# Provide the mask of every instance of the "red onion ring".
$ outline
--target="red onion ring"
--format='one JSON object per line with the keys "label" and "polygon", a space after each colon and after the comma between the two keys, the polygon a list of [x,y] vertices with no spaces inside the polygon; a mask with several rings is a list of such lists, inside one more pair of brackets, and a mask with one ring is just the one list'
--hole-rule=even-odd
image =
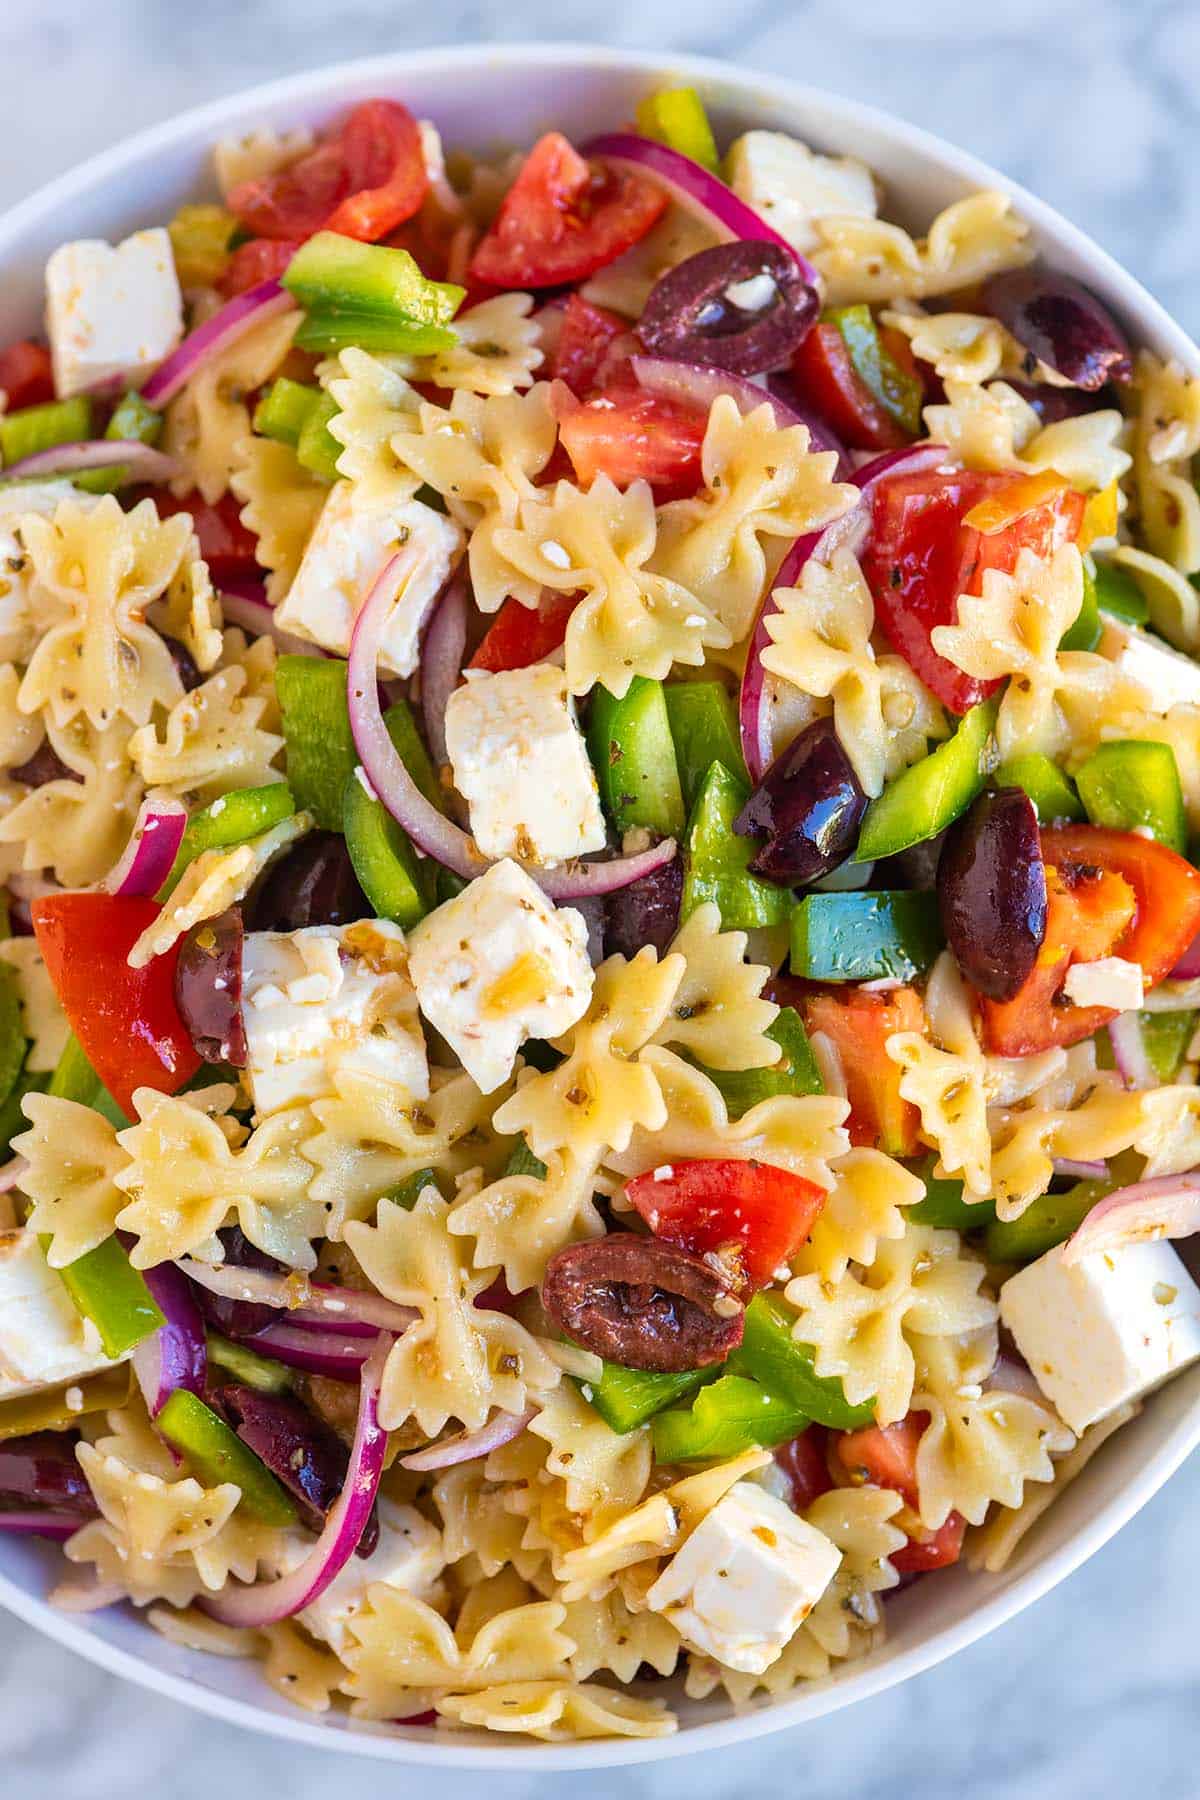
{"label": "red onion ring", "polygon": [[295,1615],[320,1597],[352,1557],[375,1504],[387,1450],[387,1434],[379,1424],[378,1407],[382,1379],[392,1340],[381,1333],[362,1369],[359,1404],[354,1438],[343,1488],[310,1552],[294,1570],[275,1581],[224,1591],[197,1602],[212,1617],[227,1625],[258,1629]]}
{"label": "red onion ring", "polygon": [[468,580],[461,570],[448,583],[436,605],[425,632],[420,657],[420,696],[426,740],[435,768],[441,768],[449,762],[445,732],[445,718],[447,703],[460,678],[466,642],[468,615]]}
{"label": "red onion ring", "polygon": [[464,1431],[442,1440],[422,1450],[399,1459],[400,1466],[410,1471],[423,1472],[449,1467],[485,1455],[511,1441],[522,1433],[539,1410],[537,1406],[531,1404],[522,1413],[500,1412],[475,1431]]}
{"label": "red onion ring", "polygon": [[182,1386],[203,1398],[207,1366],[207,1355],[203,1321],[187,1280],[176,1266],[166,1262],[143,1271],[146,1284],[164,1316],[165,1324],[138,1344],[131,1355],[133,1368],[152,1420],[156,1417],[171,1393]]}
{"label": "red onion ring", "polygon": [[326,654],[319,646],[286,632],[276,623],[274,611],[265,598],[265,589],[258,595],[234,592],[229,585],[223,583],[219,596],[225,621],[238,626],[254,637],[270,637],[281,653],[320,657]]}
{"label": "red onion ring", "polygon": [[1115,1016],[1109,1023],[1108,1030],[1114,1061],[1127,1089],[1136,1090],[1148,1090],[1159,1085],[1158,1078],[1152,1066],[1146,1050],[1140,1021],[1136,1012],[1126,1011]]}
{"label": "red onion ring", "polygon": [[329,1284],[307,1283],[302,1304],[296,1305],[297,1289],[294,1277],[246,1267],[211,1264],[183,1257],[175,1265],[190,1279],[214,1294],[273,1307],[288,1313],[288,1324],[310,1324],[313,1329],[359,1335],[357,1327],[367,1327],[372,1336],[380,1330],[401,1333],[419,1316],[415,1309],[400,1306],[380,1295]]}
{"label": "red onion ring", "polygon": [[233,298],[213,316],[189,334],[158,367],[141,388],[141,396],[147,405],[160,410],[192,379],[203,365],[223,352],[255,326],[292,308],[296,303],[276,280],[267,280]]}
{"label": "red onion ring", "polygon": [[98,890],[120,897],[143,897],[155,895],[163,885],[173,865],[185,832],[188,815],[183,804],[169,795],[154,795],[143,798],[128,844],[108,875],[98,885]]}
{"label": "red onion ring", "polygon": [[1083,1180],[1102,1180],[1107,1172],[1107,1163],[1102,1160],[1086,1160],[1063,1158],[1053,1158],[1053,1171],[1055,1175]]}
{"label": "red onion ring", "polygon": [[779,430],[802,424],[808,429],[812,451],[836,453],[839,458],[838,479],[849,479],[845,448],[811,409],[802,409],[771,387],[761,387],[753,380],[712,367],[666,358],[637,354],[629,360],[638,383],[646,392],[707,413],[715,399],[724,395],[732,398],[744,416],[763,404],[771,406]]}
{"label": "red onion ring", "polygon": [[1072,1266],[1090,1253],[1107,1253],[1137,1242],[1187,1237],[1200,1230],[1200,1170],[1165,1176],[1139,1182],[1105,1196],[1096,1203],[1063,1248],[1063,1264]]}
{"label": "red onion ring", "polygon": [[[377,668],[384,631],[402,581],[415,567],[416,551],[410,548],[391,556],[370,589],[354,624],[348,666],[348,708],[353,737],[365,773],[377,797],[422,851],[469,881],[479,876],[490,866],[468,834],[446,817],[421,794],[392,743],[379,703]],[[552,901],[565,901],[612,892],[671,861],[677,852],[674,839],[669,839],[636,856],[527,871]]]}
{"label": "red onion ring", "polygon": [[350,1331],[314,1330],[309,1326],[280,1322],[274,1322],[245,1340],[253,1349],[261,1351],[287,1366],[334,1379],[355,1380],[368,1357],[376,1332],[364,1337]]}
{"label": "red onion ring", "polygon": [[1168,979],[1175,980],[1193,980],[1200,976],[1200,933],[1198,933],[1169,974]]}
{"label": "red onion ring", "polygon": [[155,484],[171,480],[182,472],[177,460],[138,440],[87,440],[60,444],[26,456],[2,470],[2,481],[57,475],[68,475],[105,467],[128,466],[130,480]]}
{"label": "red onion ring", "polygon": [[89,1522],[85,1515],[53,1510],[22,1509],[10,1511],[0,1511],[0,1533],[42,1536],[62,1543]]}

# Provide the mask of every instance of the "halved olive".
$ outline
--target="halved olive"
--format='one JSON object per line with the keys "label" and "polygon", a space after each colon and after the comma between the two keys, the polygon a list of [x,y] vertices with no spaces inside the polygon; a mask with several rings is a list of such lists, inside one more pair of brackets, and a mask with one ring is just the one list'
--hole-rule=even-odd
{"label": "halved olive", "polygon": [[817,318],[820,303],[815,289],[806,281],[797,262],[780,245],[756,241],[742,241],[706,249],[681,262],[658,280],[648,298],[636,330],[641,343],[654,355],[685,360],[748,376],[784,367]]}

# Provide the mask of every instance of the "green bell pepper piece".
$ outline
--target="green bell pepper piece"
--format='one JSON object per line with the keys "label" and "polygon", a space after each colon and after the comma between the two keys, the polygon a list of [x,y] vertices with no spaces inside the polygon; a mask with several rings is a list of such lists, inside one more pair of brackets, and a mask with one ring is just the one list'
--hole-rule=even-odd
{"label": "green bell pepper piece", "polygon": [[174,863],[159,898],[166,898],[194,858],[209,850],[232,847],[265,834],[296,813],[296,803],[290,786],[283,780],[263,786],[231,791],[189,817]]}
{"label": "green bell pepper piece", "polygon": [[463,287],[426,279],[413,257],[406,250],[367,244],[331,231],[320,231],[306,241],[291,260],[281,283],[307,311],[385,322],[392,319],[405,326],[446,327],[466,294]]}
{"label": "green bell pepper piece", "polygon": [[773,1393],[747,1377],[730,1373],[699,1389],[690,1408],[673,1409],[657,1414],[651,1426],[656,1461],[673,1463],[730,1458],[757,1445],[768,1448],[791,1439],[807,1428],[809,1418],[792,1402]]}
{"label": "green bell pepper piece", "polygon": [[924,1199],[905,1209],[905,1220],[936,1228],[953,1228],[963,1232],[987,1226],[995,1217],[994,1202],[984,1200],[973,1202],[966,1198],[962,1181],[955,1177],[936,1177],[933,1172],[937,1158],[930,1156],[911,1171],[924,1181],[926,1190]]}
{"label": "green bell pepper piece", "polygon": [[784,1006],[765,1035],[780,1045],[782,1054],[776,1063],[764,1068],[741,1071],[723,1071],[699,1064],[724,1096],[730,1119],[737,1119],[761,1101],[779,1095],[816,1095],[824,1092],[821,1076],[800,1016],[794,1008]]}
{"label": "green bell pepper piece", "polygon": [[297,1520],[296,1504],[264,1463],[211,1408],[188,1389],[178,1388],[171,1393],[155,1419],[156,1429],[178,1450],[196,1477],[208,1488],[230,1481],[241,1489],[241,1501],[249,1513],[270,1526],[288,1526]]}
{"label": "green bell pepper piece", "polygon": [[664,696],[685,804],[690,810],[713,762],[720,762],[740,782],[749,787],[749,779],[742,752],[735,704],[727,689],[718,681],[668,683],[665,687]]}
{"label": "green bell pepper piece", "polygon": [[1121,565],[1098,559],[1094,564],[1096,597],[1099,610],[1132,625],[1145,626],[1149,621],[1149,610],[1147,602],[1137,582]]}
{"label": "green bell pepper piece", "polygon": [[302,383],[280,376],[264,390],[253,415],[253,429],[260,435],[296,448],[302,431],[314,407],[322,397],[322,390],[316,384]]}
{"label": "green bell pepper piece", "polygon": [[679,835],[686,821],[675,751],[662,683],[636,675],[621,700],[599,685],[592,692],[587,742],[602,801],[618,833],[639,825],[663,837]]}
{"label": "green bell pepper piece", "polygon": [[531,1175],[543,1180],[548,1172],[546,1164],[531,1151],[525,1138],[521,1137],[515,1144],[510,1154],[504,1170],[505,1176],[518,1175]]}
{"label": "green bell pepper piece", "polygon": [[347,664],[340,659],[284,655],[276,663],[276,687],[286,745],[288,781],[299,807],[311,811],[320,828],[340,832],[343,825],[343,803],[347,782],[358,762],[347,709]]}
{"label": "green bell pepper piece", "polygon": [[202,203],[182,205],[167,226],[179,281],[182,287],[214,287],[228,264],[233,239],[238,227],[237,219],[222,206]]}
{"label": "green bell pepper piece", "polygon": [[855,374],[890,418],[913,438],[920,433],[924,391],[920,379],[901,367],[886,349],[870,307],[861,303],[827,310],[822,321],[836,325],[846,347]]}
{"label": "green bell pepper piece", "polygon": [[432,1186],[442,1199],[446,1199],[442,1177],[430,1166],[413,1173],[381,1196],[392,1201],[406,1210],[412,1210],[424,1189]]}
{"label": "green bell pepper piece", "polygon": [[24,1065],[28,1046],[23,1026],[14,968],[4,962],[0,967],[0,1103],[5,1102],[18,1086]]}
{"label": "green bell pepper piece", "polygon": [[840,1379],[815,1375],[812,1348],[799,1342],[792,1335],[793,1316],[773,1297],[759,1292],[746,1307],[743,1341],[726,1362],[728,1371],[749,1376],[805,1414],[807,1419],[841,1430],[853,1430],[874,1420],[874,1401],[849,1404]]}
{"label": "green bell pepper piece", "polygon": [[[134,1268],[115,1234],[58,1271],[78,1312],[95,1323],[106,1356],[120,1358],[166,1322],[141,1273]],[[41,1239],[44,1249],[49,1240]]]}
{"label": "green bell pepper piece", "polygon": [[358,347],[373,353],[388,353],[410,356],[429,356],[452,349],[457,342],[457,333],[448,327],[415,323],[397,316],[392,318],[346,309],[315,309],[308,311],[293,340],[294,347],[316,354],[334,353],[348,347]]}
{"label": "green bell pepper piece", "polygon": [[1179,1010],[1167,1012],[1139,1012],[1139,1019],[1143,1045],[1152,1068],[1159,1081],[1165,1084],[1173,1081],[1183,1060],[1196,1027],[1198,1014],[1193,1010]]}
{"label": "green bell pepper piece", "polygon": [[848,891],[808,893],[792,912],[790,964],[793,973],[809,979],[840,982],[893,978],[907,982],[930,967],[944,943],[936,897],[933,893],[898,891]]}
{"label": "green bell pepper piece", "polygon": [[71,1100],[94,1108],[119,1129],[123,1129],[132,1122],[118,1105],[93,1069],[76,1037],[71,1033],[49,1082],[47,1091],[53,1097]]}
{"label": "green bell pepper piece", "polygon": [[622,1434],[634,1431],[662,1410],[695,1391],[719,1373],[719,1366],[674,1373],[658,1373],[628,1368],[614,1363],[604,1362],[601,1381],[582,1385],[584,1396],[612,1430]]}
{"label": "green bell pepper piece", "polygon": [[45,1073],[32,1073],[23,1068],[14,1086],[0,1108],[0,1154],[5,1155],[9,1154],[12,1138],[30,1127],[22,1109],[23,1100],[27,1093],[45,1091],[49,1081],[49,1075]]}
{"label": "green bell pepper piece", "polygon": [[27,457],[63,444],[89,440],[93,435],[93,409],[91,400],[84,394],[69,399],[49,402],[16,410],[0,417],[0,454],[5,470]]}
{"label": "green bell pepper piece", "polygon": [[444,812],[446,808],[446,797],[409,703],[403,697],[390,707],[383,717],[394,746],[415,784],[430,804]]}
{"label": "green bell pepper piece", "polygon": [[207,1354],[210,1362],[227,1371],[236,1381],[263,1393],[280,1394],[291,1390],[293,1383],[292,1371],[283,1364],[260,1355],[242,1344],[236,1343],[209,1328],[206,1333]]}
{"label": "green bell pepper piece", "polygon": [[991,1262],[1025,1264],[1033,1261],[1071,1236],[1097,1201],[1113,1190],[1114,1182],[1110,1180],[1083,1180],[1064,1193],[1046,1193],[1037,1197],[1018,1218],[1010,1221],[996,1220],[988,1226],[984,1241],[985,1254]]}
{"label": "green bell pepper piece", "polygon": [[1015,787],[1024,790],[1033,803],[1040,823],[1049,824],[1058,820],[1082,820],[1085,815],[1073,782],[1058,766],[1042,753],[1030,752],[1009,759],[998,766],[991,779],[994,788]]}
{"label": "green bell pepper piece", "polygon": [[343,453],[344,446],[329,431],[330,421],[339,414],[340,408],[332,397],[322,392],[312,406],[302,425],[295,448],[297,459],[301,466],[326,481],[333,483],[339,479],[338,460]]}
{"label": "green bell pepper piece", "polygon": [[684,884],[681,915],[685,920],[698,905],[713,900],[719,908],[724,929],[746,929],[783,923],[791,908],[790,892],[749,873],[748,865],[758,848],[753,840],[735,835],[732,824],[748,798],[748,790],[721,762],[712,762],[691,810],[684,842]]}
{"label": "green bell pepper piece", "polygon": [[130,1391],[130,1371],[126,1363],[53,1389],[20,1394],[0,1403],[0,1443],[41,1431],[75,1431],[85,1416],[122,1407],[128,1402]]}
{"label": "green bell pepper piece", "polygon": [[1083,561],[1083,597],[1079,614],[1061,638],[1059,644],[1059,651],[1093,651],[1100,641],[1104,629],[1100,616],[1094,566],[1090,557],[1084,556]]}
{"label": "green bell pepper piece", "polygon": [[[112,413],[104,434],[105,441],[134,441],[153,445],[157,443],[164,426],[163,413],[145,404],[137,391],[131,390],[125,394]],[[102,494],[116,491],[130,480],[130,466],[122,464],[114,467],[99,468],[76,475],[73,479],[77,487],[89,493]]]}
{"label": "green bell pepper piece", "polygon": [[659,91],[645,97],[636,108],[636,123],[640,133],[688,157],[714,174],[719,173],[719,157],[713,132],[703,103],[694,88],[686,87]]}
{"label": "green bell pepper piece", "polygon": [[891,855],[937,835],[965,811],[983,788],[993,759],[997,702],[993,697],[968,710],[953,736],[894,780],[868,807],[861,830],[855,861],[869,861]]}
{"label": "green bell pepper piece", "polygon": [[346,781],[342,825],[346,846],[356,877],[376,915],[409,929],[430,911],[434,902],[428,864],[422,864],[408,836],[365,783],[361,770],[356,769]]}
{"label": "green bell pepper piece", "polygon": [[1155,839],[1184,856],[1188,839],[1186,810],[1174,752],[1169,745],[1152,741],[1125,740],[1102,744],[1076,772],[1076,784],[1091,823],[1124,831],[1148,829]]}

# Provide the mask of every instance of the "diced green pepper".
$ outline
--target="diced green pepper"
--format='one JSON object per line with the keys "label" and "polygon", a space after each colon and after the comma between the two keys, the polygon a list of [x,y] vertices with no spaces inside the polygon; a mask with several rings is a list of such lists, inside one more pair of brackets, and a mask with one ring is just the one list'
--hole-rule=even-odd
{"label": "diced green pepper", "polygon": [[685,805],[690,810],[713,761],[720,762],[740,782],[750,785],[741,747],[737,716],[733,700],[726,688],[718,681],[668,683],[663,690]]}
{"label": "diced green pepper", "polygon": [[215,285],[228,264],[232,242],[238,223],[234,216],[221,206],[213,204],[186,204],[181,206],[167,226],[178,278],[182,287],[211,287]]}
{"label": "diced green pepper", "polygon": [[1047,824],[1060,820],[1081,820],[1084,816],[1084,810],[1071,779],[1043,753],[1027,752],[999,764],[992,777],[992,785],[997,788],[1018,787],[1027,794],[1033,803],[1040,823]]}
{"label": "diced green pepper", "polygon": [[257,434],[296,448],[303,428],[311,412],[322,396],[322,390],[316,384],[302,383],[286,377],[279,377],[263,390],[253,416],[253,428]]}
{"label": "diced green pepper", "polygon": [[426,1167],[413,1173],[381,1196],[410,1211],[414,1206],[425,1188],[433,1187],[442,1199],[446,1198],[443,1186],[443,1179],[433,1167]]}
{"label": "diced green pepper", "polygon": [[765,1035],[781,1046],[780,1060],[768,1067],[743,1071],[722,1071],[703,1065],[704,1071],[722,1093],[731,1119],[737,1119],[761,1101],[779,1095],[812,1095],[824,1092],[820,1073],[801,1018],[795,1008],[783,1007]]}
{"label": "diced green pepper", "polygon": [[291,788],[286,782],[278,781],[265,786],[230,791],[190,817],[172,868],[160,896],[164,898],[174,887],[185,870],[196,857],[209,850],[234,846],[263,835],[294,814],[296,805]]}
{"label": "diced green pepper", "polygon": [[686,87],[659,91],[645,97],[636,108],[636,121],[639,132],[690,158],[714,174],[719,172],[719,157],[713,132],[703,103],[694,88]]}
{"label": "diced green pepper", "polygon": [[732,824],[748,798],[748,790],[721,762],[712,762],[693,805],[684,840],[685,871],[681,916],[685,918],[707,900],[717,903],[724,929],[745,929],[780,924],[787,918],[792,899],[788,891],[749,873],[748,865],[758,848],[752,839],[736,836]]}
{"label": "diced green pepper", "polygon": [[376,915],[409,929],[429,912],[434,902],[428,862],[423,866],[408,836],[366,784],[362,771],[357,768],[346,781],[342,824],[347,850],[357,878]]}
{"label": "diced green pepper", "polygon": [[31,406],[0,416],[0,456],[6,469],[28,457],[63,444],[89,440],[93,434],[93,412],[91,400],[84,394],[72,398]]}
{"label": "diced green pepper", "polygon": [[675,753],[662,683],[636,675],[621,700],[599,685],[592,692],[587,741],[603,804],[618,833],[639,825],[662,836],[678,836],[684,826],[684,807]]}
{"label": "diced green pepper", "polygon": [[260,1355],[244,1345],[236,1343],[210,1329],[206,1333],[208,1361],[227,1371],[235,1380],[260,1392],[278,1394],[288,1392],[293,1384],[292,1371],[285,1365]]}
{"label": "diced green pepper", "polygon": [[457,341],[457,333],[449,327],[414,323],[398,316],[391,318],[345,309],[308,310],[293,340],[294,347],[316,354],[331,354],[348,347],[357,347],[371,352],[411,356],[430,356],[453,348]]}
{"label": "diced green pepper", "polygon": [[45,1430],[64,1431],[75,1429],[85,1416],[121,1407],[129,1398],[130,1376],[128,1365],[123,1364],[51,1390],[38,1390],[0,1402],[0,1442]]}
{"label": "diced green pepper", "polygon": [[30,1127],[22,1109],[22,1102],[27,1093],[45,1091],[49,1081],[49,1073],[31,1073],[27,1068],[23,1068],[14,1086],[0,1108],[0,1155],[7,1156],[12,1138]]}
{"label": "diced green pepper", "polygon": [[995,1202],[984,1200],[973,1202],[966,1198],[962,1181],[956,1177],[936,1177],[933,1172],[936,1158],[931,1156],[913,1170],[925,1183],[925,1198],[904,1210],[905,1220],[936,1228],[950,1228],[967,1231],[987,1226],[995,1217]]}
{"label": "diced green pepper", "polygon": [[792,913],[790,964],[793,973],[809,979],[828,981],[866,981],[889,977],[905,982],[927,970],[944,944],[936,896],[932,893],[900,891],[812,892],[803,898]]}
{"label": "diced green pepper", "polygon": [[17,1087],[25,1061],[27,1047],[14,968],[7,963],[0,963],[0,1103],[7,1100]]}
{"label": "diced green pepper", "polygon": [[465,294],[463,287],[427,280],[408,251],[363,243],[326,230],[312,236],[295,255],[282,280],[307,312],[294,341],[298,349],[335,350],[354,343],[370,350],[389,350],[410,354],[427,354],[452,347],[457,340],[449,324]]}
{"label": "diced green pepper", "polygon": [[850,1430],[872,1423],[874,1416],[874,1401],[849,1404],[840,1379],[815,1375],[812,1349],[792,1337],[793,1316],[773,1297],[759,1292],[746,1308],[743,1340],[725,1364],[731,1372],[748,1375],[804,1413],[808,1419],[837,1429]]}
{"label": "diced green pepper", "polygon": [[446,808],[446,797],[409,703],[402,697],[389,708],[383,717],[393,744],[413,781],[429,803],[444,812]]}
{"label": "diced green pepper", "polygon": [[894,780],[867,809],[855,858],[862,863],[891,855],[937,835],[964,812],[984,786],[994,754],[994,730],[998,702],[990,698],[967,711],[953,736]]}
{"label": "diced green pepper", "polygon": [[548,1172],[547,1165],[531,1151],[525,1138],[521,1137],[516,1141],[504,1169],[505,1176],[520,1175],[530,1175],[543,1180]]}
{"label": "diced green pepper", "polygon": [[344,446],[329,431],[329,423],[340,411],[337,402],[329,395],[321,393],[311,408],[303,423],[295,448],[299,464],[322,479],[332,483],[339,479],[338,460],[343,453]]}
{"label": "diced green pepper", "polygon": [[671,1463],[731,1458],[756,1445],[768,1447],[790,1440],[808,1427],[808,1417],[792,1402],[768,1391],[753,1379],[730,1373],[701,1388],[690,1407],[659,1412],[651,1426],[656,1461]]}
{"label": "diced green pepper", "polygon": [[296,1504],[264,1463],[211,1408],[188,1389],[178,1388],[171,1393],[154,1421],[157,1429],[177,1449],[202,1485],[211,1488],[231,1481],[241,1489],[241,1502],[252,1515],[271,1526],[288,1526],[297,1520]]}
{"label": "diced green pepper", "polygon": [[719,1367],[697,1369],[675,1374],[630,1369],[614,1363],[604,1362],[601,1381],[584,1385],[583,1394],[612,1430],[622,1434],[634,1431],[662,1410],[695,1391],[719,1373]]}
{"label": "diced green pepper", "polygon": [[835,325],[841,335],[855,373],[879,405],[905,432],[914,437],[920,432],[924,390],[920,379],[899,365],[888,352],[869,306],[861,303],[832,309],[825,313],[824,321]]}
{"label": "diced green pepper", "polygon": [[1143,1045],[1149,1062],[1159,1081],[1165,1084],[1173,1081],[1183,1060],[1197,1024],[1197,1013],[1191,1009],[1165,1012],[1139,1012],[1139,1020]]}
{"label": "diced green pepper", "polygon": [[70,1100],[92,1107],[121,1130],[132,1122],[118,1105],[93,1069],[76,1037],[71,1033],[49,1082],[47,1091],[52,1097]]}
{"label": "diced green pepper", "polygon": [[341,659],[285,655],[278,658],[275,677],[287,754],[288,780],[298,806],[312,812],[320,828],[341,832],[343,824],[343,806],[346,784],[358,762],[349,719],[346,687],[348,666]]}
{"label": "diced green pepper", "polygon": [[1101,639],[1103,628],[1100,617],[1094,565],[1090,557],[1084,556],[1083,561],[1083,598],[1079,614],[1059,641],[1059,651],[1093,651]]}
{"label": "diced green pepper", "polygon": [[1072,1235],[1095,1204],[1114,1187],[1112,1180],[1083,1180],[1064,1193],[1046,1193],[1036,1197],[1018,1218],[1008,1221],[996,1220],[989,1225],[984,1240],[985,1253],[991,1262],[1025,1264],[1033,1261]]}
{"label": "diced green pepper", "polygon": [[120,1358],[166,1322],[141,1273],[134,1268],[115,1234],[58,1271],[78,1312],[95,1324],[106,1356]]}
{"label": "diced green pepper", "polygon": [[[163,430],[164,420],[162,412],[147,405],[136,391],[129,390],[113,411],[104,434],[105,441],[134,441],[151,445],[156,444]],[[75,485],[83,491],[96,494],[115,492],[130,480],[130,466],[123,464],[112,467],[97,468],[74,476]]]}
{"label": "diced green pepper", "polygon": [[1186,811],[1175,754],[1169,745],[1152,741],[1124,740],[1102,744],[1076,772],[1076,783],[1091,824],[1126,831],[1148,829],[1155,839],[1184,856],[1188,840]]}
{"label": "diced green pepper", "polygon": [[1097,602],[1100,612],[1116,617],[1127,623],[1143,626],[1149,622],[1149,610],[1147,602],[1138,583],[1121,565],[1098,559],[1095,563],[1095,585]]}

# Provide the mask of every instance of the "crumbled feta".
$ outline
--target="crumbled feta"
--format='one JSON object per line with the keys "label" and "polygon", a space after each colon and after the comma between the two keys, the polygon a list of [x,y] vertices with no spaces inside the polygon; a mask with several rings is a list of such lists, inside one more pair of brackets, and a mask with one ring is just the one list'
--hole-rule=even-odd
{"label": "crumbled feta", "polygon": [[1009,1279],[1000,1290],[1000,1315],[1043,1392],[1069,1427],[1077,1433],[1123,1404],[1139,1398],[1200,1357],[1200,1292],[1169,1242],[1134,1243],[1110,1252],[1098,1252],[1065,1266],[1059,1245]]}
{"label": "crumbled feta", "polygon": [[99,239],[68,242],[53,252],[46,265],[46,319],[57,394],[62,398],[112,383],[137,385],[177,346],[183,331],[182,299],[169,236],[162,227],[136,232],[115,247]]}
{"label": "crumbled feta", "polygon": [[725,289],[725,297],[736,307],[743,311],[750,312],[760,311],[769,306],[775,301],[778,291],[775,281],[769,273],[762,272],[745,280],[732,284]]}
{"label": "crumbled feta", "polygon": [[341,927],[317,926],[290,932],[257,932],[246,935],[243,953],[243,1010],[248,1056],[245,1074],[260,1118],[298,1101],[330,1093],[335,1072],[340,1069],[377,1074],[404,1087],[414,1100],[428,1097],[429,1081],[425,1047],[401,929],[389,921],[368,920]]}
{"label": "crumbled feta", "polygon": [[58,1272],[49,1267],[37,1236],[26,1228],[0,1232],[0,1400],[64,1384],[115,1365],[103,1353],[95,1325],[77,1311]]}
{"label": "crumbled feta", "polygon": [[833,158],[814,152],[796,138],[780,132],[752,130],[733,142],[728,155],[729,182],[734,192],[801,252],[812,249],[818,241],[812,222],[820,216],[850,214],[875,217],[878,197],[870,168],[853,157]]}
{"label": "crumbled feta", "polygon": [[27,662],[36,636],[30,604],[32,573],[30,560],[20,529],[20,520],[31,513],[49,519],[64,500],[70,500],[88,509],[98,503],[99,496],[89,496],[66,479],[41,482],[16,483],[0,489],[0,662]]}
{"label": "crumbled feta", "polygon": [[1075,963],[1070,966],[1063,985],[1063,993],[1074,1005],[1111,1007],[1119,1011],[1141,1008],[1144,998],[1144,974],[1140,965],[1118,957],[1107,957],[1088,963]]}
{"label": "crumbled feta", "polygon": [[1097,652],[1115,663],[1122,672],[1147,689],[1156,712],[1164,713],[1177,704],[1200,704],[1200,664],[1176,651],[1144,630],[1108,616],[1103,616],[1103,630]]}
{"label": "crumbled feta", "polygon": [[841,1563],[841,1552],[827,1537],[793,1513],[781,1498],[746,1479],[731,1487],[667,1564],[647,1596],[647,1605],[674,1625],[687,1644],[734,1670],[762,1674],[775,1660],[823,1594]]}
{"label": "crumbled feta", "polygon": [[355,499],[352,483],[339,480],[329,493],[289,591],[276,610],[280,627],[339,656],[348,654],[354,620],[371,584],[389,556],[403,545],[416,546],[421,559],[393,610],[383,636],[379,665],[384,674],[408,676],[417,668],[420,636],[435,601],[463,547],[463,530],[449,518],[414,498],[402,504],[365,505]]}
{"label": "crumbled feta", "polygon": [[588,1008],[593,984],[585,922],[577,910],[554,907],[525,872],[512,861],[501,861],[421,921],[409,936],[410,970],[422,1013],[443,1035],[483,1094],[496,1090],[510,1075],[521,1043],[529,1037],[555,1037],[570,1028]]}
{"label": "crumbled feta", "polygon": [[445,714],[446,743],[456,786],[467,802],[472,830],[482,854],[493,858],[513,857],[550,866],[604,846],[606,835],[595,778],[563,671],[544,662],[498,673],[477,672],[450,695]]}
{"label": "crumbled feta", "polygon": [[[301,1624],[340,1655],[353,1646],[349,1623],[365,1606],[369,1586],[381,1583],[431,1601],[444,1564],[441,1533],[413,1507],[381,1497],[379,1503],[379,1541],[369,1557],[352,1556],[323,1593],[297,1616]],[[312,1552],[313,1537],[293,1529],[284,1536],[275,1560],[275,1575],[288,1574]]]}

